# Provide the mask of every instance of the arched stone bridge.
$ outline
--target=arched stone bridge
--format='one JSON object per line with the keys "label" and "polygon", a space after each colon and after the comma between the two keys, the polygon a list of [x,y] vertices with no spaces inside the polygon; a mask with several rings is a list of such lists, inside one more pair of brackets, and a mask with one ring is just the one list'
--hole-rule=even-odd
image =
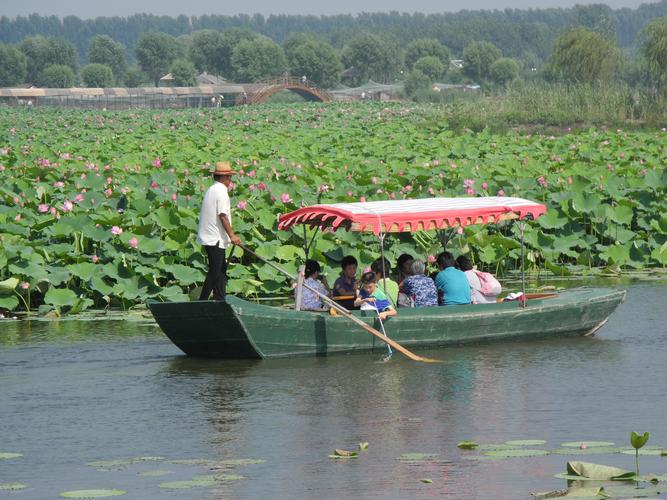
{"label": "arched stone bridge", "polygon": [[252,104],[256,104],[261,103],[271,96],[283,90],[288,90],[302,96],[307,100],[325,102],[331,101],[332,97],[329,93],[318,87],[312,82],[303,78],[286,76],[267,79],[253,84],[242,84],[245,93],[239,99],[241,103]]}

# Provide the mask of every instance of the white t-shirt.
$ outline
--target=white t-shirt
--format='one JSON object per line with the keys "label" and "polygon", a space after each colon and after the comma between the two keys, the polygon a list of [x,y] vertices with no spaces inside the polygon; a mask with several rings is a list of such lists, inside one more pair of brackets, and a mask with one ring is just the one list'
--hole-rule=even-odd
{"label": "white t-shirt", "polygon": [[496,303],[496,296],[487,296],[481,293],[482,286],[479,278],[473,270],[469,270],[464,272],[466,276],[471,289],[471,303],[473,304]]}
{"label": "white t-shirt", "polygon": [[227,188],[224,184],[216,181],[206,192],[202,202],[199,223],[197,241],[200,245],[213,246],[217,245],[221,248],[227,248],[231,241],[228,235],[224,229],[220,220],[219,214],[225,214],[231,226],[231,216],[230,201]]}

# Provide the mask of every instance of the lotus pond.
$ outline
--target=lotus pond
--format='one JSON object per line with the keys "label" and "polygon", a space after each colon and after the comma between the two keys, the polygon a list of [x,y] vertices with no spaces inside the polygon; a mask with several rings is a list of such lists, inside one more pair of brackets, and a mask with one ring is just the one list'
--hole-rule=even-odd
{"label": "lotus pond", "polygon": [[[201,195],[210,182],[210,162],[231,158],[240,171],[232,191],[235,229],[249,246],[293,272],[303,255],[302,233],[276,231],[276,216],[305,204],[411,197],[501,195],[524,197],[546,203],[551,210],[526,230],[527,258],[531,271],[558,275],[617,274],[636,269],[663,268],[667,262],[667,174],[665,170],[667,131],[563,130],[559,135],[456,133],[447,127],[447,109],[435,106],[333,103],[329,105],[283,105],[211,110],[162,111],[0,110],[0,310],[28,309],[46,314],[76,313],[92,306],[127,308],[146,299],[184,300],[201,285],[206,268],[205,257],[194,240]],[[449,247],[456,253],[470,252],[477,266],[502,274],[517,269],[520,252],[518,225],[507,224],[494,227],[469,226],[450,233]],[[229,292],[247,296],[268,296],[288,293],[290,284],[262,263],[237,255],[243,262],[230,268]],[[333,278],[341,256],[350,252],[366,265],[380,254],[373,238],[344,233],[318,238],[311,253]],[[434,233],[388,237],[387,254],[392,259],[405,251],[428,258],[442,247]]]}
{"label": "lotus pond", "polygon": [[[0,499],[94,498],[113,495],[126,499],[313,498],[460,498],[529,499],[532,493],[569,489],[599,499],[600,486],[612,498],[667,498],[667,456],[661,456],[667,443],[665,387],[667,383],[667,280],[622,281],[629,295],[597,337],[477,345],[428,351],[428,355],[447,361],[441,364],[418,364],[395,355],[388,363],[379,362],[383,354],[262,361],[221,361],[186,358],[142,314],[112,314],[102,321],[89,314],[66,320],[0,321]],[[588,481],[589,476],[635,470],[635,457],[628,438],[631,430],[652,434],[640,453],[642,482],[636,490],[634,482]],[[456,445],[466,439],[480,444],[474,449],[461,449]],[[601,464],[615,469],[598,468],[581,463]],[[609,281],[593,281],[592,285],[609,285]]]}

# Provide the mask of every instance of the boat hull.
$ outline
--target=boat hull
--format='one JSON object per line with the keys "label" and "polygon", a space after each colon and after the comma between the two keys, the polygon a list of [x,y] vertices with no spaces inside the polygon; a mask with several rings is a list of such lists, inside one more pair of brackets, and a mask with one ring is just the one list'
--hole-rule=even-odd
{"label": "boat hull", "polygon": [[[344,317],[312,312],[299,312],[288,309],[257,304],[234,297],[228,297],[228,302],[198,301],[174,303],[151,302],[149,306],[158,324],[172,342],[188,355],[223,358],[265,358],[299,356],[324,356],[338,353],[365,352],[381,347],[383,343]],[[518,302],[477,305],[400,309],[398,315],[383,322],[387,335],[408,348],[436,347],[473,342],[506,340],[518,338],[536,338],[591,335],[601,328],[616,308],[625,299],[626,291],[591,288],[567,290],[559,295],[529,301],[524,309]],[[375,328],[381,329],[377,317],[368,312],[354,311],[356,315]]]}

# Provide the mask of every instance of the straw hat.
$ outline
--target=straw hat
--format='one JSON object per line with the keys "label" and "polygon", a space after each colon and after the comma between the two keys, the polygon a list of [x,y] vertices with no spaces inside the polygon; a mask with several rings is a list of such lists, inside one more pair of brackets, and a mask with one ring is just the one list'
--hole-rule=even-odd
{"label": "straw hat", "polygon": [[229,161],[221,161],[216,163],[215,168],[212,175],[234,175],[239,173],[231,169],[231,165]]}

